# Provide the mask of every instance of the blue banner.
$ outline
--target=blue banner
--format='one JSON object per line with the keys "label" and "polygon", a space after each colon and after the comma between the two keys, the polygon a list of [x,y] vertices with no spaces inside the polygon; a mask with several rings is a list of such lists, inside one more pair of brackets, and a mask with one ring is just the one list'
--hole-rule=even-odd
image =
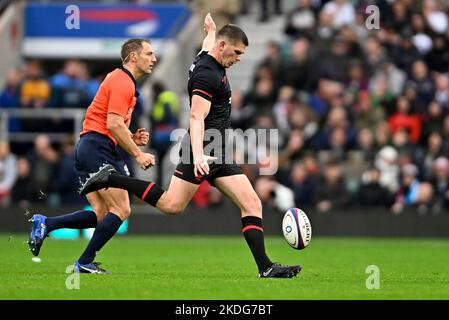
{"label": "blue banner", "polygon": [[[52,4],[28,3],[26,9],[25,38],[32,38],[138,38],[165,39],[175,37],[182,29],[190,16],[191,12],[187,6],[182,4],[150,5],[126,4],[91,4],[87,3],[73,4]],[[77,28],[67,28],[67,21],[71,22],[79,16]],[[73,5],[79,8],[79,12],[70,11]]]}

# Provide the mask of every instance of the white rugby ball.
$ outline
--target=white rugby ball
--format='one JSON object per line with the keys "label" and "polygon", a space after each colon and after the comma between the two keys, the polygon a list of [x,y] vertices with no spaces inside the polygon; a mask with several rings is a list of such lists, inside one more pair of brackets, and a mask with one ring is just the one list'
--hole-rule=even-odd
{"label": "white rugby ball", "polygon": [[283,234],[285,238],[289,245],[295,249],[300,250],[306,248],[310,244],[312,233],[312,229],[311,224],[306,214],[301,210],[297,208],[292,208],[287,210],[284,216],[282,226]]}

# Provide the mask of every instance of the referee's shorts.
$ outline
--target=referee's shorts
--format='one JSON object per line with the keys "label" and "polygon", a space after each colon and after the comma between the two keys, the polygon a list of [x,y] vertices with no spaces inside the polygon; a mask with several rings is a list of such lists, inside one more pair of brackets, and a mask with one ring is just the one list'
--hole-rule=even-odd
{"label": "referee's shorts", "polygon": [[117,152],[114,142],[108,137],[96,132],[90,132],[81,136],[75,147],[75,168],[82,182],[83,182],[88,178],[88,174],[91,173],[97,172],[102,165],[107,164],[111,165],[121,174],[129,176],[129,171],[124,161]]}

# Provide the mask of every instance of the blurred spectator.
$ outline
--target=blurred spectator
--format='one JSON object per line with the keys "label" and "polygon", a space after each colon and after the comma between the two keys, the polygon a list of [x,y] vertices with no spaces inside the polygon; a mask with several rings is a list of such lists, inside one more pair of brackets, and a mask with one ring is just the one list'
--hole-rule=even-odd
{"label": "blurred spectator", "polygon": [[440,34],[445,34],[448,30],[448,24],[447,7],[443,7],[443,4],[438,1],[434,0],[423,0],[423,13],[426,19],[427,24],[431,30],[435,33]]}
{"label": "blurred spectator", "polygon": [[401,129],[407,129],[410,133],[410,138],[413,143],[419,142],[421,131],[421,122],[420,117],[412,112],[409,101],[404,97],[402,96],[398,98],[396,105],[396,111],[389,119],[390,130],[392,134]]}
{"label": "blurred spectator", "polygon": [[374,109],[381,108],[387,113],[385,114],[390,114],[393,112],[394,108],[395,95],[393,94],[388,85],[388,81],[385,75],[380,75],[379,77],[373,77],[370,81],[370,94],[372,106]]}
{"label": "blurred spectator", "polygon": [[412,40],[412,35],[410,31],[407,30],[397,35],[398,39],[397,43],[393,44],[391,51],[391,57],[397,67],[405,71],[408,76],[412,75],[411,74],[411,67],[415,61],[419,60],[422,57],[420,53],[413,43]]}
{"label": "blurred spectator", "polygon": [[429,35],[428,36],[429,31],[427,27],[426,22],[423,15],[419,12],[414,12],[411,17],[411,26],[413,34],[411,38],[413,43],[418,50],[421,55],[427,54],[431,49],[432,45],[432,41]]}
{"label": "blurred spectator", "polygon": [[367,92],[368,88],[368,80],[364,72],[362,63],[358,60],[354,60],[350,62],[345,80],[345,89],[350,92],[354,95],[356,95],[360,92]]}
{"label": "blurred spectator", "polygon": [[37,202],[39,198],[39,188],[31,173],[30,169],[30,165],[27,159],[23,157],[17,159],[17,179],[11,191],[11,199],[13,203],[17,204],[23,208],[29,208],[30,203]]}
{"label": "blurred spectator", "polygon": [[269,20],[270,14],[270,9],[268,5],[270,3],[272,3],[273,7],[274,14],[278,15],[282,14],[282,0],[258,0],[260,4],[260,8],[261,14],[260,12],[259,22],[265,22]]}
{"label": "blurred spectator", "polygon": [[[52,90],[49,83],[44,75],[40,62],[36,60],[33,60],[26,63],[25,68],[25,78],[21,84],[20,93],[20,104],[22,108],[41,109],[47,106]],[[48,130],[50,128],[49,121],[43,119],[39,121],[35,121],[34,119],[22,119],[21,122],[23,130],[30,132],[40,132]]]}
{"label": "blurred spectator", "polygon": [[449,78],[447,74],[437,74],[435,77],[435,93],[434,100],[440,104],[444,109],[445,107],[445,112],[446,114],[449,110]]}
{"label": "blurred spectator", "polygon": [[266,52],[265,58],[262,61],[258,66],[257,69],[259,69],[263,66],[269,68],[273,76],[273,80],[275,83],[279,83],[281,77],[282,71],[283,59],[280,44],[274,41],[268,41],[265,46]]}
{"label": "blurred spectator", "polygon": [[318,83],[318,87],[315,93],[310,95],[307,103],[311,108],[319,119],[321,120],[328,111],[331,101],[337,97],[342,95],[343,91],[343,85],[337,82],[326,79],[320,79]]}
{"label": "blurred spectator", "polygon": [[366,128],[374,131],[378,124],[385,119],[385,113],[382,107],[373,108],[368,92],[360,92],[358,98],[358,102],[353,112],[354,118],[354,125],[356,129],[360,130]]}
{"label": "blurred spectator", "polygon": [[376,167],[372,167],[362,175],[362,182],[357,198],[360,205],[364,207],[372,207],[370,208],[379,207],[388,208],[392,205],[394,200],[393,196],[388,189],[381,185],[380,180],[380,171]]}
{"label": "blurred spectator", "polygon": [[392,138],[392,146],[400,153],[414,154],[413,153],[414,149],[414,145],[411,143],[409,130],[405,128],[401,128],[399,129],[393,133]]}
{"label": "blurred spectator", "polygon": [[36,109],[44,108],[47,102],[50,97],[51,92],[51,88],[49,82],[45,79],[40,62],[36,60],[26,62],[25,69],[25,78],[21,84],[20,93],[20,103],[22,107]]}
{"label": "blurred spectator", "polygon": [[367,65],[367,73],[370,77],[377,71],[379,67],[386,59],[386,53],[379,40],[375,36],[370,36],[365,40],[364,49],[365,57]]}
{"label": "blurred spectator", "polygon": [[440,157],[435,160],[433,170],[433,177],[431,181],[434,191],[434,197],[432,203],[432,213],[440,213],[441,211],[449,209],[449,160],[445,157]]}
{"label": "blurred spectator", "polygon": [[8,204],[11,191],[14,184],[17,178],[16,156],[10,152],[9,143],[4,141],[0,141],[0,204]]}
{"label": "blurred spectator", "polygon": [[389,128],[388,122],[384,121],[378,123],[374,134],[375,138],[376,150],[379,150],[378,151],[384,147],[389,143],[391,138],[391,134]]}
{"label": "blurred spectator", "polygon": [[429,74],[427,65],[422,60],[418,60],[412,64],[412,75],[410,79],[406,82],[406,87],[413,89],[416,93],[416,100],[418,109],[417,111],[422,114],[426,112],[426,108],[429,103],[434,99],[435,93],[435,87],[433,82]]}
{"label": "blurred spectator", "polygon": [[399,69],[387,58],[384,60],[380,60],[377,69],[374,73],[373,77],[371,79],[372,82],[374,82],[380,77],[385,77],[389,92],[394,96],[398,96],[402,93],[407,77],[404,71]]}
{"label": "blurred spectator", "polygon": [[273,107],[276,101],[277,95],[277,87],[275,86],[273,74],[272,74],[270,69],[266,66],[261,66],[259,70],[259,76],[257,76],[254,83],[252,87],[245,97],[245,103],[249,105],[250,107],[255,109],[257,113],[271,113]]}
{"label": "blurred spectator", "polygon": [[342,165],[334,161],[330,161],[325,164],[322,177],[318,180],[315,191],[315,197],[316,209],[320,212],[327,212],[331,210],[337,210],[345,208],[349,203],[349,195],[346,189],[345,177],[343,175]]}
{"label": "blurred spectator", "polygon": [[44,134],[40,134],[35,138],[34,145],[34,149],[30,151],[27,156],[29,163],[31,166],[31,172],[30,174],[38,187],[45,195],[50,195],[56,192],[57,190],[56,184],[58,172],[58,164],[59,156],[56,150],[51,146],[49,136]]}
{"label": "blurred spectator", "polygon": [[180,105],[179,100],[176,94],[166,89],[163,84],[159,82],[154,82],[152,89],[152,94],[154,98],[153,105],[150,114],[151,126],[152,128],[150,136],[151,140],[151,147],[157,151],[158,159],[158,176],[157,180],[159,184],[162,184],[162,162],[172,143],[170,139],[171,132],[179,126],[179,121]]}
{"label": "blurred spectator", "polygon": [[[4,89],[0,94],[0,108],[12,108],[16,109],[20,107],[20,101],[19,97],[20,93],[20,83],[22,79],[22,73],[20,69],[16,68],[12,68],[7,71],[6,77],[6,84]],[[8,124],[9,132],[18,132],[21,128],[21,123],[19,119],[11,117]]]}
{"label": "blurred spectator", "polygon": [[331,38],[334,34],[333,22],[333,18],[331,14],[322,10],[321,10],[318,17],[317,33],[318,37],[321,41],[321,42],[325,42],[331,39]]}
{"label": "blurred spectator", "polygon": [[318,129],[318,121],[314,113],[309,106],[305,104],[300,102],[296,99],[291,99],[290,111],[288,115],[288,124],[291,130],[300,129],[303,135],[305,140],[308,141],[317,133]]}
{"label": "blurred spectator", "polygon": [[371,164],[374,160],[375,156],[375,142],[373,133],[370,129],[366,128],[362,128],[358,133],[357,138],[357,147],[359,151],[361,151],[363,159]]}
{"label": "blurred spectator", "polygon": [[442,36],[435,36],[433,39],[433,43],[432,48],[425,57],[426,64],[428,65],[430,70],[438,72],[447,72],[449,65],[449,48],[447,40]]}
{"label": "blurred spectator", "polygon": [[253,105],[244,104],[245,102],[243,93],[237,89],[232,91],[231,104],[232,111],[230,116],[231,118],[231,122],[232,128],[245,130],[250,127],[252,121],[252,117],[253,117],[256,110]]}
{"label": "blurred spectator", "polygon": [[434,131],[427,137],[427,144],[425,149],[421,157],[421,166],[424,171],[424,175],[427,179],[432,173],[435,160],[440,157],[445,155],[443,142],[443,138],[440,132]]}
{"label": "blurred spectator", "polygon": [[443,110],[442,106],[436,101],[432,101],[428,106],[428,110],[426,114],[422,116],[423,122],[422,129],[422,133],[420,141],[421,146],[427,144],[427,139],[432,132],[437,131],[441,131],[443,124],[444,117]]}
{"label": "blurred spectator", "polygon": [[[321,129],[314,138],[312,144],[315,150],[328,150],[332,148],[342,149],[340,153],[344,150],[349,150],[355,145],[356,137],[356,130],[351,126],[346,109],[342,105],[338,105],[331,108],[327,116],[325,122]],[[342,129],[337,131],[336,129]]]}
{"label": "blurred spectator", "polygon": [[380,178],[379,182],[381,185],[389,190],[389,192],[394,193],[398,191],[399,187],[399,173],[398,156],[398,152],[393,147],[389,146],[384,146],[376,155],[375,162],[375,166],[380,172]]}
{"label": "blurred spectator", "polygon": [[394,1],[392,4],[392,10],[393,18],[388,21],[387,22],[388,26],[391,26],[394,31],[398,34],[400,34],[408,27],[409,21],[409,11],[404,1]]}
{"label": "blurred spectator", "polygon": [[307,168],[304,163],[300,161],[296,161],[292,166],[290,178],[290,182],[287,186],[293,190],[295,203],[295,207],[307,208],[312,206],[314,198],[315,186],[315,182],[308,172]]}
{"label": "blurred spectator", "polygon": [[287,86],[280,87],[278,99],[273,108],[273,113],[275,121],[276,126],[280,131],[283,136],[287,135],[290,130],[290,126],[289,121],[290,115],[297,101],[297,100],[294,88]]}
{"label": "blurred spectator", "polygon": [[290,208],[295,207],[294,196],[293,191],[274,180],[265,176],[262,176],[256,180],[255,185],[255,190],[261,202],[263,207],[270,207],[279,210],[280,212],[284,212]]}
{"label": "blurred spectator", "polygon": [[286,25],[284,31],[287,35],[293,38],[296,38],[300,36],[304,36],[310,39],[314,34],[314,29],[316,25],[317,19],[317,12],[313,9],[312,4],[312,0],[297,0],[297,6],[291,11],[287,13],[286,20]]}
{"label": "blurred spectator", "polygon": [[349,55],[349,49],[348,44],[345,39],[340,36],[336,36],[332,41],[330,51],[325,54],[324,59],[319,62],[317,74],[319,78],[323,78],[337,81],[342,84],[346,79],[347,71],[349,67],[351,57]]}
{"label": "blurred spectator", "polygon": [[74,150],[74,142],[72,137],[69,136],[63,140],[61,148],[61,156],[58,163],[57,168],[57,172],[55,186],[57,192],[59,196],[59,199],[62,204],[73,204],[86,203],[85,198],[80,196],[78,193],[79,182],[78,179],[79,176],[77,172],[74,167],[74,157],[75,159]]}
{"label": "blurred spectator", "polygon": [[418,207],[420,213],[426,213],[431,202],[433,194],[433,188],[431,184],[426,182],[420,182],[418,179],[418,170],[416,166],[412,164],[407,164],[402,168],[401,173],[402,178],[401,181],[401,187],[396,196],[395,201],[391,209],[394,214],[400,214],[405,208],[414,206]]}
{"label": "blurred spectator", "polygon": [[89,98],[87,77],[88,77],[86,66],[78,60],[68,60],[64,65],[62,72],[55,75],[51,78],[51,83],[53,91],[51,102],[51,107],[60,108],[82,108],[84,109],[88,107],[90,102]]}
{"label": "blurred spectator", "polygon": [[310,42],[306,38],[302,37],[293,41],[290,48],[290,59],[284,62],[281,68],[281,85],[293,87],[297,90],[309,90],[312,86],[311,82],[313,73],[311,61],[309,55]]}
{"label": "blurred spectator", "polygon": [[337,29],[345,25],[354,24],[356,16],[355,14],[355,10],[353,6],[349,1],[345,0],[333,0],[326,3],[323,8],[323,12],[331,16],[332,22],[332,26]]}

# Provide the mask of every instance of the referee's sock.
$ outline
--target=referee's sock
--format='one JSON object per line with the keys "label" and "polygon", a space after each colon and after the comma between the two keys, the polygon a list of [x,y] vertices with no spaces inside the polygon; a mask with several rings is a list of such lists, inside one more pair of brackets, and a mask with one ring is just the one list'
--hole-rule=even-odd
{"label": "referee's sock", "polygon": [[64,228],[79,229],[92,228],[96,227],[97,223],[97,217],[94,211],[88,210],[80,210],[69,214],[53,217],[47,217],[46,221],[46,225],[48,232],[59,229]]}
{"label": "referee's sock", "polygon": [[244,235],[246,241],[252,253],[258,267],[260,273],[269,268],[273,264],[266,254],[265,250],[264,241],[264,237],[262,223],[262,219],[258,217],[254,216],[247,216],[242,218],[242,231]]}
{"label": "referee's sock", "polygon": [[96,253],[112,238],[122,224],[120,217],[110,212],[109,212],[102,221],[98,224],[88,245],[78,261],[81,264],[88,264],[93,262],[95,258]]}
{"label": "referee's sock", "polygon": [[128,191],[138,197],[142,200],[146,202],[155,207],[158,201],[165,191],[155,183],[150,181],[146,181],[117,174],[111,174],[108,179],[108,183],[110,187],[124,189]]}

